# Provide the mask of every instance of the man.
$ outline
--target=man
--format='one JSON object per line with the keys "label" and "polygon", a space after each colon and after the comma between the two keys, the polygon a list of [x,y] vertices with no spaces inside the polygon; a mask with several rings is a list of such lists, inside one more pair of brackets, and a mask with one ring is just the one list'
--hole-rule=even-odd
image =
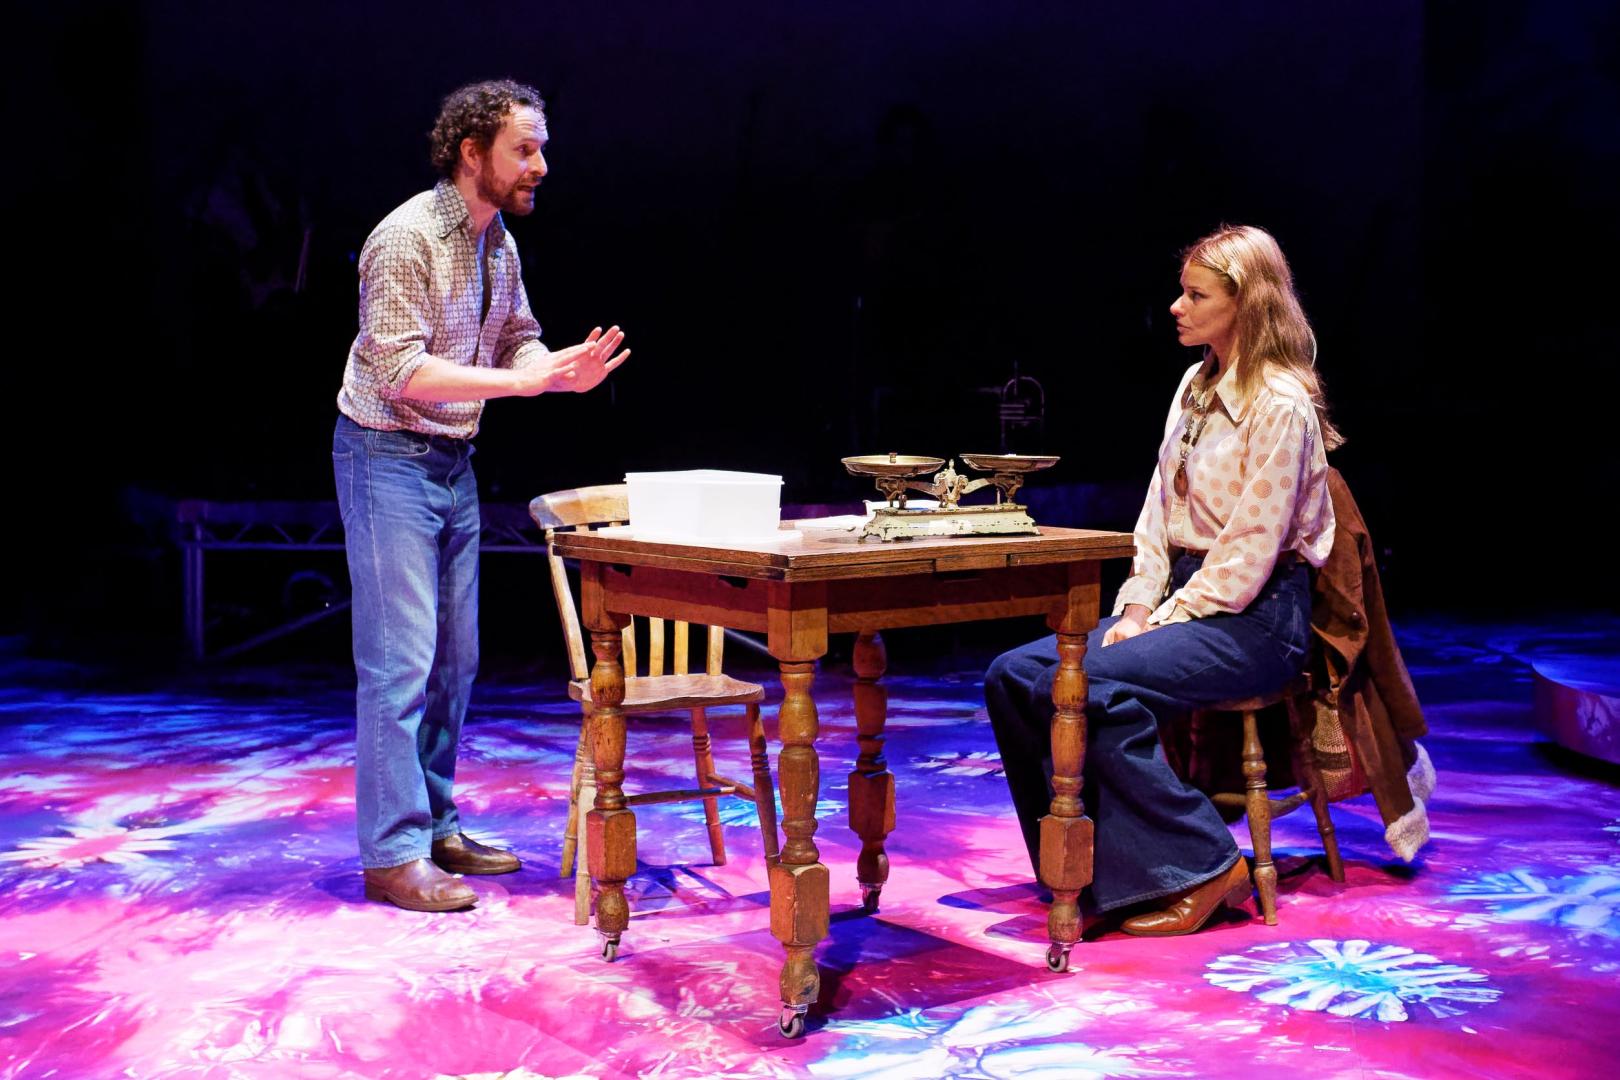
{"label": "man", "polygon": [[368,238],[360,257],[359,329],[344,374],[332,454],[353,592],[353,646],[357,678],[356,819],[367,897],[413,910],[444,911],[475,905],[478,895],[455,874],[500,874],[520,869],[518,858],[463,836],[451,792],[459,733],[477,666],[479,504],[470,459],[485,399],[593,389],[628,358],[619,329],[593,330],[584,343],[554,352],[544,347],[522,283],[516,244],[503,225],[502,213],[529,214],[547,167],[542,153],[548,137],[543,101],[533,89],[508,80],[464,86],[445,99],[430,137],[432,159],[443,178],[387,216]]}

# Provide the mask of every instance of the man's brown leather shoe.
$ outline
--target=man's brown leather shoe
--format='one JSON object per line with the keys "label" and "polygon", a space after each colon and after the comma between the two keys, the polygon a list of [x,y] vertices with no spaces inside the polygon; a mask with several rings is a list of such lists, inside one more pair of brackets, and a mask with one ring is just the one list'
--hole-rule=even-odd
{"label": "man's brown leather shoe", "polygon": [[365,895],[368,900],[385,901],[407,910],[434,912],[454,910],[472,907],[477,903],[477,893],[468,885],[442,870],[428,859],[420,858],[399,866],[387,868],[368,868],[364,870]]}
{"label": "man's brown leather shoe", "polygon": [[469,875],[493,875],[514,872],[521,868],[520,860],[509,852],[482,845],[462,834],[432,841],[431,856],[434,862],[445,871]]}
{"label": "man's brown leather shoe", "polygon": [[1123,931],[1132,935],[1156,937],[1185,935],[1197,931],[1222,904],[1239,905],[1251,896],[1252,888],[1245,860],[1240,856],[1228,871],[1183,893],[1162,910],[1132,917],[1120,925]]}

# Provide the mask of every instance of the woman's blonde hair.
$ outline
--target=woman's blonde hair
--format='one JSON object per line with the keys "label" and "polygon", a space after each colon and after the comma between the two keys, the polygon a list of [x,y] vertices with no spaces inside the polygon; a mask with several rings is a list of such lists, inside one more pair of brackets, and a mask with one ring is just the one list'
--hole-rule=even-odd
{"label": "woman's blonde hair", "polygon": [[1325,448],[1331,450],[1346,441],[1330,420],[1321,381],[1315,369],[1316,339],[1295,292],[1290,269],[1277,241],[1267,232],[1253,226],[1222,226],[1187,249],[1183,255],[1183,265],[1199,265],[1217,274],[1237,301],[1234,340],[1237,385],[1244,397],[1251,399],[1264,381],[1268,367],[1282,370],[1301,382],[1315,406]]}

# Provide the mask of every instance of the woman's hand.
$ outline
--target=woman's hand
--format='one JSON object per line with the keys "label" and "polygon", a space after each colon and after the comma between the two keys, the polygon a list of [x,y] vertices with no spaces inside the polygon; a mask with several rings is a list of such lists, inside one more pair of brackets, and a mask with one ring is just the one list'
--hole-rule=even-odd
{"label": "woman's hand", "polygon": [[1121,618],[1106,632],[1102,643],[1104,647],[1139,635],[1151,629],[1145,622],[1151,612],[1145,605],[1133,604],[1127,606]]}

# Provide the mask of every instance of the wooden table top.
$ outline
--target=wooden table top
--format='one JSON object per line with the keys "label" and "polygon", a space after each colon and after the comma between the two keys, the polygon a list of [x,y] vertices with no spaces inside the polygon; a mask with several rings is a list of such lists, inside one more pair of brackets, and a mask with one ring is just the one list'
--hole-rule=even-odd
{"label": "wooden table top", "polygon": [[1039,535],[923,538],[885,543],[876,539],[858,540],[858,531],[811,521],[783,522],[784,539],[771,541],[712,543],[636,538],[633,526],[590,532],[557,532],[551,548],[559,556],[625,565],[648,566],[763,580],[808,581],[907,575],[1131,557],[1135,553],[1131,534],[1113,531],[1041,527]]}

